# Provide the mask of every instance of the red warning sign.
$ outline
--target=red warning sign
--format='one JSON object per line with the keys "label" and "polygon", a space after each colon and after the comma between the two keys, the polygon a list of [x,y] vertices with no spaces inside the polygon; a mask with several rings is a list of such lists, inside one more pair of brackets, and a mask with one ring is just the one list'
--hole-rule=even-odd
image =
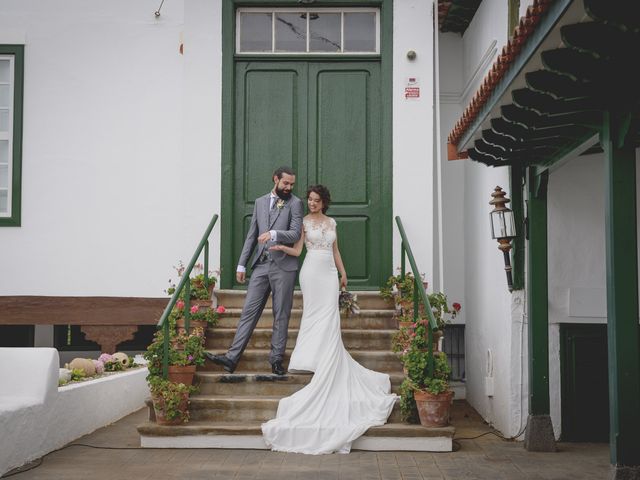
{"label": "red warning sign", "polygon": [[415,99],[420,98],[420,87],[405,87],[405,94],[404,92],[405,99]]}

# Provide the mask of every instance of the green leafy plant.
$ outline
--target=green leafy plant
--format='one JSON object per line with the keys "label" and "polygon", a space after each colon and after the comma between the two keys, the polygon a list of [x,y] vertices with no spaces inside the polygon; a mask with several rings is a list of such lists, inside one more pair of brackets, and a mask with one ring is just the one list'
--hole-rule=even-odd
{"label": "green leafy plant", "polygon": [[[169,340],[168,357],[168,365],[173,366],[200,365],[204,365],[205,360],[204,351],[204,340],[202,336],[193,333],[188,335],[177,335],[173,334]],[[143,354],[148,363],[149,374],[148,378],[155,376],[161,376],[162,372],[162,366],[164,355],[164,332],[160,330],[154,334],[154,339]]]}
{"label": "green leafy plant", "polygon": [[414,278],[411,272],[407,272],[403,279],[400,274],[392,276],[390,276],[385,284],[380,290],[380,294],[382,298],[390,302],[394,302],[397,304],[403,301],[412,301],[414,288]]}
{"label": "green leafy plant", "polygon": [[445,352],[433,352],[434,363],[433,368],[433,372],[430,376],[427,370],[429,355],[427,350],[423,348],[419,348],[414,345],[403,357],[403,362],[407,375],[401,387],[401,412],[402,418],[413,423],[417,423],[417,411],[413,396],[413,392],[418,391],[424,391],[435,395],[449,391],[449,384],[448,382],[451,371]]}
{"label": "green leafy plant", "polygon": [[186,385],[182,383],[176,383],[165,380],[158,376],[151,376],[148,381],[154,407],[162,411],[166,420],[172,420],[179,419],[183,422],[189,421],[189,415],[188,404],[189,406],[188,396],[196,391],[194,387]]}

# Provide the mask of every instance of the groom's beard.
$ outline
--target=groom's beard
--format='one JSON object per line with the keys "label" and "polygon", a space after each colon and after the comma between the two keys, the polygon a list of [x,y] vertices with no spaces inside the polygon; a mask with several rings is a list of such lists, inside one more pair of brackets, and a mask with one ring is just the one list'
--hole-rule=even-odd
{"label": "groom's beard", "polygon": [[289,200],[291,197],[291,192],[285,192],[284,189],[275,188],[277,189],[275,191],[278,197],[283,200]]}

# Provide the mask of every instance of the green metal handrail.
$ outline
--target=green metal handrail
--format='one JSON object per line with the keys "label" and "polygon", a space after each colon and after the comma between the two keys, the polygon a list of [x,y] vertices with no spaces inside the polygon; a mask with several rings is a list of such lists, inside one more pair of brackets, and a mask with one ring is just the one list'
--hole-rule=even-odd
{"label": "green metal handrail", "polygon": [[168,374],[169,338],[170,334],[168,318],[178,299],[182,290],[185,289],[185,305],[184,310],[185,324],[185,328],[188,332],[190,324],[190,275],[204,247],[204,274],[205,288],[208,288],[209,278],[208,272],[209,258],[209,237],[219,217],[219,214],[214,214],[200,241],[193,254],[191,259],[187,265],[177,286],[164,311],[157,324],[158,328],[163,328],[163,378],[167,380]]}
{"label": "green metal handrail", "polygon": [[[414,322],[418,320],[419,312],[419,306],[420,300],[424,305],[430,328],[427,328],[428,359],[426,369],[427,376],[432,377],[434,369],[433,346],[433,331],[437,330],[438,326],[432,311],[430,303],[424,286],[422,282],[418,280],[420,276],[409,242],[400,217],[396,216],[395,218],[402,241],[401,246],[401,277],[404,281],[406,268],[405,259],[407,256],[414,278],[414,293],[413,297],[414,303],[413,313]],[[419,296],[415,294],[418,292]]]}

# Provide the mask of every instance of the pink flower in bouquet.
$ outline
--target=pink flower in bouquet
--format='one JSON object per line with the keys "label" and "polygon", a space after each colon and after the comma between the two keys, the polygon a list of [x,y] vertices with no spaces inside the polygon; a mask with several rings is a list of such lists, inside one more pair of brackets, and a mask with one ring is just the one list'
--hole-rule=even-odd
{"label": "pink flower in bouquet", "polygon": [[100,375],[104,373],[104,364],[102,361],[98,360],[92,360],[97,374]]}
{"label": "pink flower in bouquet", "polygon": [[176,307],[179,311],[180,310],[184,309],[185,304],[183,300],[178,300],[176,303]]}
{"label": "pink flower in bouquet", "polygon": [[199,310],[199,306],[195,305],[191,307],[190,312],[192,314],[194,314],[198,312]]}
{"label": "pink flower in bouquet", "polygon": [[225,312],[226,310],[224,306],[221,305],[217,307],[216,312],[220,314],[226,313]]}

